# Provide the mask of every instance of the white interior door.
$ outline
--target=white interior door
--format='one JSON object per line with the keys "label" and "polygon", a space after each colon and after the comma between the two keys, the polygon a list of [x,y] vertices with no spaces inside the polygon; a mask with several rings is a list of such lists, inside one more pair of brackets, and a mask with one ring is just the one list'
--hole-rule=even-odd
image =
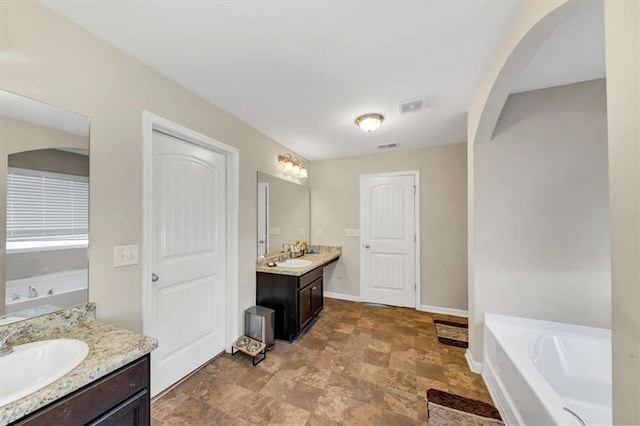
{"label": "white interior door", "polygon": [[415,307],[416,293],[416,244],[415,199],[416,177],[413,173],[405,175],[365,175],[361,177],[361,288],[363,301],[405,307]]}
{"label": "white interior door", "polygon": [[221,352],[225,350],[226,288],[226,156],[191,143],[154,131],[152,147],[152,161],[151,266],[153,273],[151,292],[151,312],[153,335],[159,342],[159,348],[152,353],[152,395],[159,393]]}
{"label": "white interior door", "polygon": [[268,252],[269,242],[269,186],[268,182],[258,182],[258,204],[257,208],[258,224],[258,256],[264,255]]}

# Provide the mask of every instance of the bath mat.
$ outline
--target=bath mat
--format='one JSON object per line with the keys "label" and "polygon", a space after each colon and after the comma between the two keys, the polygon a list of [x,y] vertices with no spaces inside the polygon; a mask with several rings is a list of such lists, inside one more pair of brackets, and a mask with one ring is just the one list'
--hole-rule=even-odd
{"label": "bath mat", "polygon": [[480,401],[471,399],[435,389],[428,389],[426,395],[427,404],[428,426],[435,426],[463,425],[470,426],[503,426],[504,424],[497,409],[487,403]]}
{"label": "bath mat", "polygon": [[464,324],[441,320],[434,320],[436,332],[439,342],[447,345],[464,348],[468,348],[468,325]]}

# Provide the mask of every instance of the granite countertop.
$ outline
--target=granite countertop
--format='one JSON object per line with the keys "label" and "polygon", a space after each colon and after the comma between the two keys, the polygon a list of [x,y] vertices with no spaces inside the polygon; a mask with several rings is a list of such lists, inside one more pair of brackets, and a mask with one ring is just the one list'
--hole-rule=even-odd
{"label": "granite countertop", "polygon": [[306,254],[303,256],[295,259],[302,259],[311,261],[312,265],[305,267],[297,268],[277,267],[279,266],[269,267],[264,263],[257,265],[256,270],[258,272],[295,276],[301,276],[312,270],[330,263],[340,257],[341,253],[340,248],[335,250],[321,251],[320,253]]}
{"label": "granite countertop", "polygon": [[36,340],[63,338],[83,340],[89,347],[89,354],[80,365],[57,381],[19,400],[0,408],[0,425],[5,425],[21,418],[51,403],[141,357],[158,347],[155,339],[95,320],[91,320],[76,325],[69,329],[53,331],[45,337]]}

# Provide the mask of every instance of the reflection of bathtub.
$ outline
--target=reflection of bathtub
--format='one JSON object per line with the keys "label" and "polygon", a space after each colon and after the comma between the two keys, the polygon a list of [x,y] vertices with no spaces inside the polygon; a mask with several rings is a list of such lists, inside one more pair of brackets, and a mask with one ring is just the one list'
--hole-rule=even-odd
{"label": "reflection of bathtub", "polygon": [[488,314],[485,318],[484,357],[483,377],[507,424],[581,425],[580,420],[565,409],[571,410],[589,425],[612,424],[611,349],[611,330]]}
{"label": "reflection of bathtub", "polygon": [[[88,270],[79,270],[67,271],[8,281],[6,284],[5,314],[7,314],[34,308],[43,305],[51,305],[60,308],[65,308],[74,306],[87,302],[88,288]],[[28,298],[28,286],[35,287],[40,296],[34,298]],[[53,294],[48,296],[48,292],[53,288]],[[13,300],[15,295],[19,296],[18,300]]]}

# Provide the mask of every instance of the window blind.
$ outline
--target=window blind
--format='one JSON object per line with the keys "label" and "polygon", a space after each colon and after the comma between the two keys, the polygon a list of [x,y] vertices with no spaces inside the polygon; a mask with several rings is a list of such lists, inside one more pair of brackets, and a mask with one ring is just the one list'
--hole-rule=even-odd
{"label": "window blind", "polygon": [[16,242],[55,242],[76,241],[88,240],[88,207],[89,185],[87,177],[15,168],[9,168],[7,180],[7,207],[6,221],[7,243]]}

